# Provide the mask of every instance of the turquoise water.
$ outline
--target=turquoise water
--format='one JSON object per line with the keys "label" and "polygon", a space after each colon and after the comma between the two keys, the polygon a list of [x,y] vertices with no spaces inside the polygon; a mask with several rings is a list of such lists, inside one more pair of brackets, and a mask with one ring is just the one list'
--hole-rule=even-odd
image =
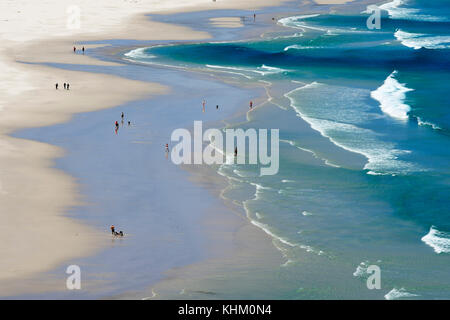
{"label": "turquoise water", "polygon": [[[450,8],[447,1],[396,1],[379,5],[382,10],[381,29],[369,30],[366,26],[367,13],[305,15],[282,18],[278,22],[286,31],[267,35],[261,39],[249,41],[176,45],[137,49],[126,55],[128,59],[146,63],[196,69],[226,75],[243,82],[258,82],[266,87],[272,99],[264,107],[253,110],[247,123],[238,125],[242,128],[280,128],[280,170],[277,175],[259,177],[259,167],[246,165],[223,165],[218,170],[231,184],[225,195],[241,204],[252,222],[272,236],[286,261],[280,268],[283,275],[278,281],[291,285],[282,298],[350,298],[423,299],[450,298],[450,231],[449,192],[450,120],[447,94],[450,76]],[[381,269],[382,289],[369,290],[365,285],[367,265],[377,264]],[[274,297],[274,292],[267,292],[267,298]]]}

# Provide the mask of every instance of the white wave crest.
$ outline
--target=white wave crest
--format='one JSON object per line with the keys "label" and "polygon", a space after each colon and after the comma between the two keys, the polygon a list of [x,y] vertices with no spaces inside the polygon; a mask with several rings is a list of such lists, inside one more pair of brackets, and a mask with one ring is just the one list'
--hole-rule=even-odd
{"label": "white wave crest", "polygon": [[298,50],[315,49],[320,49],[325,47],[315,46],[307,46],[295,45],[291,45],[284,48],[284,51],[287,51],[293,49]]}
{"label": "white wave crest", "polygon": [[408,118],[408,114],[411,109],[409,105],[405,104],[404,101],[406,97],[406,92],[413,91],[413,89],[408,88],[399,82],[394,78],[398,71],[393,71],[385,80],[382,86],[375,90],[371,92],[371,97],[376,100],[380,103],[380,107],[383,112],[389,115],[394,118],[405,120]]}
{"label": "white wave crest", "polygon": [[450,48],[450,36],[434,36],[425,34],[411,33],[403,31],[399,28],[394,34],[397,40],[401,42],[403,45],[417,50],[422,48],[431,49],[443,49]]}
{"label": "white wave crest", "polygon": [[308,15],[303,15],[288,17],[278,20],[278,23],[282,25],[287,27],[298,28],[303,29],[300,27],[302,26],[298,24],[298,20],[302,20],[304,19],[316,17],[320,15],[321,14],[312,14]]}
{"label": "white wave crest", "polygon": [[418,125],[421,126],[430,127],[435,130],[442,130],[442,128],[435,124],[427,121],[422,120],[420,117],[416,117]]}
{"label": "white wave crest", "polygon": [[353,152],[358,153],[366,157],[368,161],[364,167],[365,170],[370,170],[367,174],[388,174],[392,175],[399,174],[406,174],[410,172],[425,170],[409,162],[398,159],[398,156],[411,152],[404,150],[396,149],[394,144],[380,140],[377,133],[369,129],[359,127],[355,125],[336,121],[318,118],[304,114],[301,107],[301,98],[297,97],[296,93],[309,89],[313,90],[323,85],[314,82],[293,90],[284,95],[291,101],[291,107],[296,111],[297,115],[308,123],[312,129],[316,130],[324,137],[329,139],[332,143],[341,148]]}
{"label": "white wave crest", "polygon": [[437,230],[433,225],[430,229],[429,233],[421,238],[422,241],[434,249],[434,250],[437,254],[444,253],[450,253],[450,233],[444,232]]}
{"label": "white wave crest", "polygon": [[248,78],[252,78],[247,75],[243,73],[255,73],[259,74],[263,76],[279,73],[286,72],[287,70],[275,67],[264,65],[264,64],[259,67],[255,68],[235,67],[224,66],[212,65],[207,64],[206,67],[223,71],[225,71],[230,73],[234,73],[239,72],[238,74],[242,75]]}
{"label": "white wave crest", "polygon": [[130,51],[124,54],[124,56],[125,56],[132,59],[144,59],[155,58],[156,56],[145,53],[145,50],[149,48],[146,47],[144,48],[138,48]]}
{"label": "white wave crest", "polygon": [[414,297],[418,296],[417,294],[413,294],[408,292],[403,288],[397,289],[398,288],[393,288],[391,291],[384,296],[386,300],[393,300],[403,298]]}
{"label": "white wave crest", "polygon": [[354,277],[363,277],[367,275],[368,261],[362,261],[357,267],[354,273],[353,274]]}
{"label": "white wave crest", "polygon": [[[417,20],[422,21],[446,21],[447,19],[443,17],[439,17],[425,14],[421,13],[419,9],[413,8],[409,8],[401,7],[408,3],[404,0],[394,0],[392,1],[378,6],[379,9],[387,11],[390,18],[395,19]],[[364,13],[372,13],[371,9],[375,5],[369,5]]]}

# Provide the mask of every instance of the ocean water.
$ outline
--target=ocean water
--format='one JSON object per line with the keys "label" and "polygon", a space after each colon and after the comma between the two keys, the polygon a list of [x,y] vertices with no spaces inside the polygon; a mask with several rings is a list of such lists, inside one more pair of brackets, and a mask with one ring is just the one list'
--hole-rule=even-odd
{"label": "ocean water", "polygon": [[[381,11],[381,28],[370,30],[366,27],[367,12],[323,14],[305,14],[287,17],[277,21],[284,31],[268,34],[259,39],[231,42],[167,45],[136,49],[126,54],[124,58],[144,63],[210,72],[242,82],[259,83],[267,89],[269,99],[267,103],[249,113],[247,123],[236,125],[241,128],[280,128],[280,170],[276,176],[259,176],[259,166],[226,164],[219,167],[218,172],[229,179],[230,185],[224,195],[243,207],[252,223],[269,234],[285,258],[285,262],[274,273],[281,275],[270,281],[276,286],[266,293],[266,298],[312,298],[435,299],[450,298],[450,121],[448,96],[450,73],[450,6],[448,1],[396,0],[378,4]],[[369,265],[378,265],[381,271],[381,289],[369,290],[366,285]],[[230,283],[230,296],[246,298],[242,285],[236,285],[235,293]]]}

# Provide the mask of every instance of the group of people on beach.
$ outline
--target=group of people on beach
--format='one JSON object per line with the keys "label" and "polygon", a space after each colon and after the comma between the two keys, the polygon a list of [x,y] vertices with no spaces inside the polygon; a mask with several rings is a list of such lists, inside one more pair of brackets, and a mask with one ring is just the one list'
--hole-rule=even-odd
{"label": "group of people on beach", "polygon": [[115,230],[115,226],[113,225],[111,225],[110,230],[111,228],[111,232],[113,236],[118,236],[122,237],[124,236],[123,231],[116,232]]}
{"label": "group of people on beach", "polygon": [[[115,132],[117,135],[119,128],[119,123],[116,119],[115,124]],[[123,126],[124,120],[124,114],[122,111],[121,116],[121,123]],[[127,123],[129,127],[131,125],[131,121],[128,120]]]}
{"label": "group of people on beach", "polygon": [[[69,90],[70,88],[70,84],[68,83],[64,83],[63,86],[65,90]],[[58,90],[59,86],[59,83],[56,83],[55,85],[55,89]]]}
{"label": "group of people on beach", "polygon": [[[82,50],[81,48],[83,55],[85,52],[85,48],[83,45]],[[76,50],[76,46],[73,47],[73,52],[76,53],[77,49]]]}
{"label": "group of people on beach", "polygon": [[[68,83],[64,83],[63,85],[65,90],[69,90],[70,88],[70,84]],[[55,85],[55,89],[58,90],[59,86],[59,83],[56,83]],[[83,55],[85,52],[85,48],[83,45],[82,50],[81,48]],[[76,53],[76,49],[77,50],[75,46],[73,48],[73,52]]]}

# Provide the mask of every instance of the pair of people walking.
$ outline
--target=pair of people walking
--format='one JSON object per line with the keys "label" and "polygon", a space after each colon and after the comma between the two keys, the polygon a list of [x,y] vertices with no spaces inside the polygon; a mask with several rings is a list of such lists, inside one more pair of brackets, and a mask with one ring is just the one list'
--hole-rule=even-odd
{"label": "pair of people walking", "polygon": [[[82,50],[83,55],[85,52],[85,48],[83,45]],[[73,48],[73,52],[76,53],[76,49],[77,50],[75,46]]]}
{"label": "pair of people walking", "polygon": [[[64,83],[63,86],[65,90],[69,90],[70,86],[70,84],[68,83]],[[55,85],[56,90],[58,90],[59,86],[59,85],[57,82]]]}

